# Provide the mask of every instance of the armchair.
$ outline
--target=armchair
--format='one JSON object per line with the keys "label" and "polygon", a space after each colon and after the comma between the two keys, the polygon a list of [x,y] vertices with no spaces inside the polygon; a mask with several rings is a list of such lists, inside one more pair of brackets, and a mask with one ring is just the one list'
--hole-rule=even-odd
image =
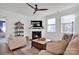
{"label": "armchair", "polygon": [[16,49],[20,48],[26,45],[26,39],[23,37],[10,37],[8,41],[8,45],[11,51],[15,50]]}

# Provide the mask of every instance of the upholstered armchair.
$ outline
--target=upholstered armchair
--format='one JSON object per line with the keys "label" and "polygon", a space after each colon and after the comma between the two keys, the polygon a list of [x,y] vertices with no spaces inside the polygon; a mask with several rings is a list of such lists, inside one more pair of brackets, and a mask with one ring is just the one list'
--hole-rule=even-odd
{"label": "upholstered armchair", "polygon": [[23,37],[12,37],[14,36],[10,37],[8,41],[8,45],[11,51],[15,50],[16,49],[20,48],[26,45],[26,39]]}

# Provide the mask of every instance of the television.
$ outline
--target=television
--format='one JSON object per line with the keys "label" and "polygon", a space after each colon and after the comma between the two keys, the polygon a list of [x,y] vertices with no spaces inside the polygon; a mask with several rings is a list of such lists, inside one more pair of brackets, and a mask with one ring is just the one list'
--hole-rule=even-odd
{"label": "television", "polygon": [[31,21],[31,25],[34,27],[42,27],[42,21]]}

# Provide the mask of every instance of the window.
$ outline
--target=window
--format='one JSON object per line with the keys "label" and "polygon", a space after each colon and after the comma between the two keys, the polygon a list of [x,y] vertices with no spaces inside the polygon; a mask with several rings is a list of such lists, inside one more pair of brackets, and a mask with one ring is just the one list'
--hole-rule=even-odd
{"label": "window", "polygon": [[73,33],[74,31],[75,25],[74,27],[75,23],[74,25],[75,20],[75,16],[73,15],[69,15],[61,17],[61,32],[69,33]]}
{"label": "window", "polygon": [[4,19],[0,18],[0,32],[5,32],[6,26]]}
{"label": "window", "polygon": [[51,18],[53,19],[48,19],[47,22],[47,32],[55,32],[56,22],[55,23],[55,18]]}

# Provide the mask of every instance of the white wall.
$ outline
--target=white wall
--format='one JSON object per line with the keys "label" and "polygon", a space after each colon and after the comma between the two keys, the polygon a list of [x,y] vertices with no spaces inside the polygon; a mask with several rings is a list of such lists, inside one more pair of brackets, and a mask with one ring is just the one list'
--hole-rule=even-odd
{"label": "white wall", "polygon": [[[4,18],[6,21],[6,37],[5,41],[7,41],[7,39],[9,36],[10,35],[14,35],[14,23],[18,22],[19,21],[23,23],[24,25],[24,36],[29,36],[31,39],[31,33],[32,29],[29,29],[31,19],[32,20],[43,20],[45,18],[34,17],[30,17],[16,13],[12,12],[6,10],[0,9],[0,17]],[[44,29],[39,29],[35,31],[42,30],[42,33],[45,37],[44,33]],[[44,21],[43,24],[44,26]]]}
{"label": "white wall", "polygon": [[79,26],[78,28],[79,24],[79,6],[78,6],[71,8],[67,10],[61,11],[57,11],[56,13],[49,15],[45,17],[46,19],[47,21],[47,19],[55,17],[56,19],[56,32],[54,33],[50,33],[46,31],[47,36],[45,36],[49,39],[56,39],[54,40],[59,39],[61,39],[63,35],[63,33],[61,33],[61,16],[72,14],[74,14],[76,16],[75,20],[76,18],[75,27],[75,33],[79,33]]}

